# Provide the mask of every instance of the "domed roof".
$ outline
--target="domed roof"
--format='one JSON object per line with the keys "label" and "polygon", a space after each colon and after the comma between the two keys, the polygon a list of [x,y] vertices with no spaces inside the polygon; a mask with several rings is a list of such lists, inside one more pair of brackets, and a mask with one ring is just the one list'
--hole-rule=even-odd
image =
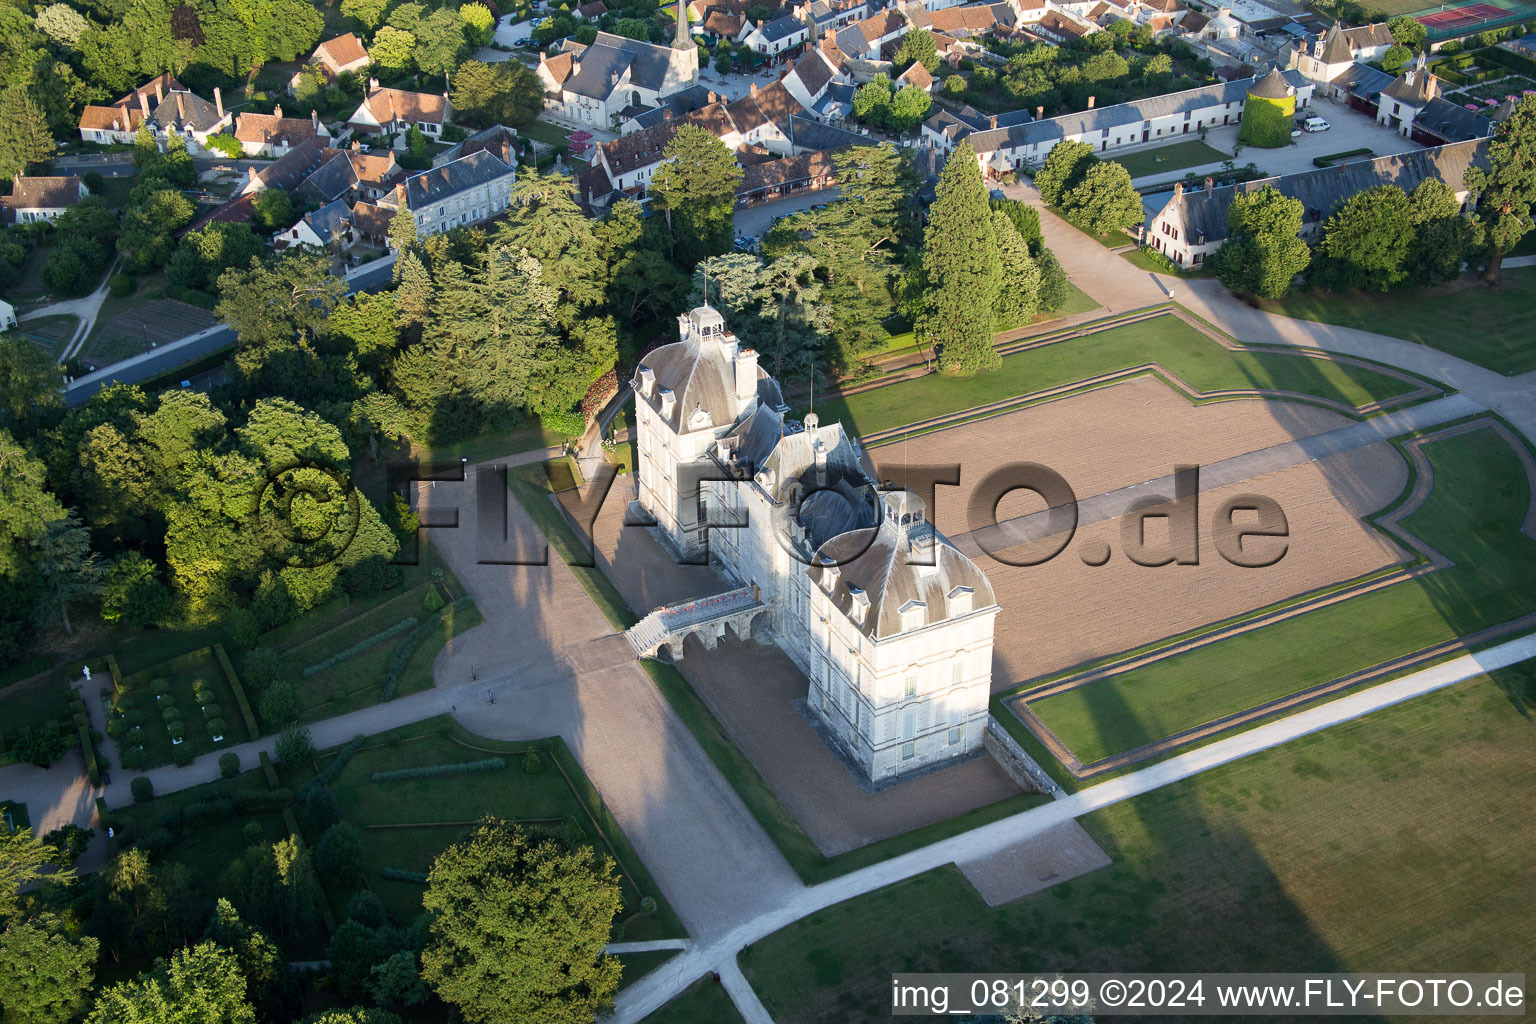
{"label": "domed roof", "polygon": [[883,516],[877,527],[855,530],[840,535],[822,545],[808,570],[812,581],[826,589],[832,602],[872,639],[884,639],[995,606],[995,595],[985,573],[922,518],[922,501],[909,491],[883,493]]}
{"label": "domed roof", "polygon": [[[647,400],[673,429],[682,432],[706,428],[726,428],[736,421],[743,403],[736,395],[736,360],[739,350],[749,356],[752,350],[741,347],[735,335],[725,329],[723,317],[712,306],[704,305],[679,318],[684,330],[684,340],[657,348],[642,359],[637,369],[637,382],[648,369],[654,374],[654,387],[648,396],[637,386],[642,400]],[[664,411],[663,396],[669,394],[673,400],[670,410]],[[765,377],[767,372],[757,367],[754,379]]]}
{"label": "domed roof", "polygon": [[1295,90],[1285,78],[1278,66],[1271,68],[1269,72],[1255,83],[1248,91],[1248,96],[1272,99],[1284,99],[1293,95]]}

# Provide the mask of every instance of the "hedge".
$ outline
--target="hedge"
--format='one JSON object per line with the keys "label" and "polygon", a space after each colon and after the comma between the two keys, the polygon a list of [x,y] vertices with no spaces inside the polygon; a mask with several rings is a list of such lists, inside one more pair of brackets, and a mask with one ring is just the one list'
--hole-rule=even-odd
{"label": "hedge", "polygon": [[219,643],[214,645],[214,652],[235,697],[238,709],[248,730],[249,738],[254,740],[261,735],[242,683],[223,645]]}
{"label": "hedge", "polygon": [[363,743],[367,737],[360,734],[347,743],[330,762],[311,782],[323,785],[328,785],[335,781]]}
{"label": "hedge", "polygon": [[467,774],[500,770],[506,767],[505,759],[499,757],[495,757],[476,761],[438,764],[372,773],[369,780],[374,783],[412,779]]}
{"label": "hedge", "polygon": [[364,652],[381,642],[397,635],[419,622],[415,616],[409,616],[384,630],[366,638],[318,663],[308,666],[302,670],[302,676],[307,678],[326,670],[348,659]]}
{"label": "hedge", "polygon": [[1524,73],[1530,75],[1536,76],[1536,60],[1514,52],[1497,47],[1492,47],[1477,52],[1476,56],[1480,60],[1495,64],[1507,69]]}
{"label": "hedge", "polygon": [[424,872],[401,869],[390,867],[380,868],[380,876],[385,879],[397,881],[426,884],[429,876]]}
{"label": "hedge", "polygon": [[259,756],[259,762],[269,789],[279,789],[279,780],[274,766],[269,755],[266,751],[260,751]]}
{"label": "hedge", "polygon": [[456,609],[473,605],[473,599],[466,595],[444,608],[435,616],[419,624],[396,646],[386,667],[380,700],[385,701],[393,699],[401,675],[416,650],[438,626],[450,620]]}
{"label": "hedge", "polygon": [[1330,166],[1335,162],[1357,156],[1370,156],[1375,154],[1371,148],[1359,148],[1357,149],[1321,156],[1314,158],[1313,162],[1316,167],[1322,168]]}

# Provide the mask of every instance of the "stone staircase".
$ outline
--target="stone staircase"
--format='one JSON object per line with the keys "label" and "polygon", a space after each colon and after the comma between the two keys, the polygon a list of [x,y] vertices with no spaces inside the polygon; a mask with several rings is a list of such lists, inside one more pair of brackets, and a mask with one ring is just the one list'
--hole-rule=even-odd
{"label": "stone staircase", "polygon": [[[624,634],[639,658],[655,657],[661,645],[670,645],[675,657],[680,656],[681,642],[688,634],[733,618],[749,617],[764,606],[749,585],[706,597],[659,607],[640,620]],[[709,633],[711,645],[715,634]]]}

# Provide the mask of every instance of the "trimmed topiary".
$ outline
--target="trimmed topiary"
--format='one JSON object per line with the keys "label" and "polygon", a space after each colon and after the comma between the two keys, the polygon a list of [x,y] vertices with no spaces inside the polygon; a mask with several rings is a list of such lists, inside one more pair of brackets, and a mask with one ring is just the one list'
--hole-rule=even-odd
{"label": "trimmed topiary", "polygon": [[166,729],[167,733],[171,736],[173,742],[182,740],[185,735],[185,726],[179,721],[172,721],[167,724]]}
{"label": "trimmed topiary", "polygon": [[168,723],[178,721],[182,718],[182,714],[179,708],[174,704],[170,704],[162,708],[160,713],[162,720]]}
{"label": "trimmed topiary", "polygon": [[232,778],[239,774],[240,768],[240,762],[238,754],[231,752],[220,755],[218,761],[221,777],[226,778]]}
{"label": "trimmed topiary", "polygon": [[173,748],[171,755],[173,763],[179,767],[184,767],[193,763],[197,756],[196,752],[190,744],[181,744]]}
{"label": "trimmed topiary", "polygon": [[152,781],[148,777],[140,776],[133,779],[130,784],[131,793],[136,803],[145,803],[152,799],[154,794]]}
{"label": "trimmed topiary", "polygon": [[218,742],[223,741],[227,724],[223,719],[210,719],[207,723],[207,728],[213,741]]}

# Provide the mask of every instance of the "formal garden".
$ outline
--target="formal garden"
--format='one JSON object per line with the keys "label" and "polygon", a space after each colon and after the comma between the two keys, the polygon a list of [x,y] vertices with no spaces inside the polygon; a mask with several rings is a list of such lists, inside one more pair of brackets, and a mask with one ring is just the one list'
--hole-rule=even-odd
{"label": "formal garden", "polygon": [[0,675],[0,705],[6,709],[0,720],[0,766],[15,763],[49,764],[59,759],[69,747],[76,743],[73,704],[76,697],[65,681],[63,673],[47,667],[45,658],[42,663],[36,661],[21,665]]}
{"label": "formal garden", "polygon": [[125,770],[140,771],[170,763],[186,766],[201,755],[260,736],[248,699],[221,645],[192,651],[131,675],[114,674],[112,689],[103,689],[107,706],[107,733],[117,741],[118,762]]}

